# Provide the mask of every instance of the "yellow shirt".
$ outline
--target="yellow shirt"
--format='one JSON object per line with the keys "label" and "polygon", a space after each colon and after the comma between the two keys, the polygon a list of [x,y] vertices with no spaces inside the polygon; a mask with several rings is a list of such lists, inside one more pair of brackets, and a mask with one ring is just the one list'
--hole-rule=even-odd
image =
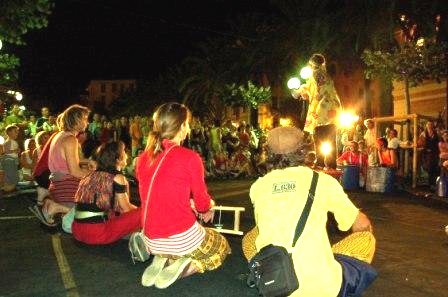
{"label": "yellow shirt", "polygon": [[332,124],[336,124],[337,115],[341,112],[341,103],[333,83],[331,79],[324,70],[316,70],[314,75],[305,84],[300,87],[301,92],[307,94],[309,105],[306,119],[304,127],[304,131],[314,134],[314,129],[318,126]]}
{"label": "yellow shirt", "polygon": [[331,297],[337,296],[342,283],[342,267],[334,258],[326,230],[327,212],[333,212],[340,230],[347,231],[353,224],[358,214],[358,210],[349,199],[336,179],[328,175],[320,173],[313,204],[304,231],[293,249],[292,242],[296,226],[305,205],[312,178],[312,170],[307,167],[298,166],[272,171],[263,177],[259,178],[251,187],[250,196],[254,206],[255,218],[259,231],[259,235],[256,240],[257,251],[270,243],[286,247],[292,253],[296,273],[299,279],[300,287],[290,296]]}

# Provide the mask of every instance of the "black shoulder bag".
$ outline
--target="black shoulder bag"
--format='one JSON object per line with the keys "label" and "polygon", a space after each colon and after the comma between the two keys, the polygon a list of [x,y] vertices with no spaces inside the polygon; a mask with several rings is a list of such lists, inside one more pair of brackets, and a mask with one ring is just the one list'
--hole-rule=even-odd
{"label": "black shoulder bag", "polygon": [[[262,248],[249,262],[249,275],[247,281],[248,287],[256,287],[261,296],[270,297],[274,297],[287,296],[299,288],[299,281],[295,272],[292,256],[285,247],[271,244]],[[303,231],[313,203],[319,174],[313,170],[313,176],[306,204],[298,222],[296,228],[292,246],[293,248]]]}

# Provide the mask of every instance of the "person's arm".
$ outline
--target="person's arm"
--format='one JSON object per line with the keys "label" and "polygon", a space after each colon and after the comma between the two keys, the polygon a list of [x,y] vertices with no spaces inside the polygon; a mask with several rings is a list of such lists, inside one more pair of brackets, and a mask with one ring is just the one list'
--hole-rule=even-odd
{"label": "person's arm", "polygon": [[30,168],[29,164],[26,161],[26,153],[24,152],[23,151],[20,155],[20,167],[23,168]]}
{"label": "person's arm", "polygon": [[81,168],[79,164],[79,154],[78,150],[79,148],[77,139],[73,136],[66,136],[61,142],[63,153],[65,157],[67,164],[68,169],[70,174],[78,178],[82,178],[89,173],[89,170]]}
{"label": "person's arm", "polygon": [[130,202],[128,189],[129,187],[128,182],[125,176],[119,174],[114,177],[114,181],[118,186],[116,190],[115,188],[115,200],[118,205],[119,208],[121,213],[124,213],[132,210],[138,208]]}
{"label": "person's arm", "polygon": [[398,168],[398,161],[396,153],[397,152],[393,149],[389,149],[391,160],[391,167],[396,168]]}
{"label": "person's arm", "polygon": [[[196,153],[190,160],[188,168],[189,175],[191,179],[191,186],[193,195],[194,205],[197,212],[202,214],[205,222],[207,218],[212,217],[213,212],[212,207],[214,205],[213,201],[208,193],[204,178],[204,170],[201,158]],[[206,215],[207,211],[210,213]]]}
{"label": "person's arm", "polygon": [[352,232],[360,232],[367,231],[372,232],[372,226],[370,221],[366,215],[362,212],[360,210],[351,228]]}

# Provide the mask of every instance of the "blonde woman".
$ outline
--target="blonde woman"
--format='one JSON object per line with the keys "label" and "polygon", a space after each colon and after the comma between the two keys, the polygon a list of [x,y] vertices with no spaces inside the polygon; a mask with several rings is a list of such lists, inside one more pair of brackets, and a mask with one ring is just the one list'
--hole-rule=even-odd
{"label": "blonde woman", "polygon": [[142,277],[142,285],[147,286],[154,285],[158,288],[166,288],[178,279],[198,272],[201,273],[218,268],[223,262],[230,250],[229,246],[225,238],[220,234],[199,224],[197,216],[206,222],[211,221],[214,213],[212,209],[214,203],[209,194],[204,179],[204,170],[202,161],[199,155],[192,150],[181,146],[190,131],[189,123],[192,115],[186,106],[178,103],[167,103],[160,106],[154,114],[154,126],[149,135],[147,147],[138,160],[136,168],[136,175],[139,182],[139,190],[142,203],[142,225],[145,236],[145,243],[148,249],[155,257],[152,263],[145,271]]}

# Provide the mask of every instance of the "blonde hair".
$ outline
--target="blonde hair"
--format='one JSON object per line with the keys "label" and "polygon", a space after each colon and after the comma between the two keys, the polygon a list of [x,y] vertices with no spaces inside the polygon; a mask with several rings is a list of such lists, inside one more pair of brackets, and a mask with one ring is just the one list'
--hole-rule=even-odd
{"label": "blonde hair", "polygon": [[181,129],[182,124],[191,119],[191,113],[185,105],[174,102],[170,102],[162,105],[157,108],[153,116],[153,129],[149,132],[146,150],[150,152],[152,161],[163,149],[162,144],[163,139],[173,139]]}
{"label": "blonde hair", "polygon": [[73,131],[79,123],[80,123],[84,116],[89,116],[87,115],[91,112],[90,111],[87,107],[76,104],[74,104],[67,108],[63,113],[58,116],[57,121],[57,125],[60,131]]}

